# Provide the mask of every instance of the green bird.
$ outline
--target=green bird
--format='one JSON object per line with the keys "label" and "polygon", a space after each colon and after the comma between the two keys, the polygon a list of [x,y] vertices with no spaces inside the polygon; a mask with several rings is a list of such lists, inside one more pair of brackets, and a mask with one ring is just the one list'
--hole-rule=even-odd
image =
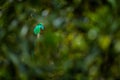
{"label": "green bird", "polygon": [[44,30],[44,26],[40,23],[36,25],[34,29],[34,34],[36,35],[40,34],[41,30]]}
{"label": "green bird", "polygon": [[34,31],[34,34],[37,35],[37,38],[41,37],[40,36],[41,30],[44,30],[44,26],[40,23],[36,25],[33,31]]}

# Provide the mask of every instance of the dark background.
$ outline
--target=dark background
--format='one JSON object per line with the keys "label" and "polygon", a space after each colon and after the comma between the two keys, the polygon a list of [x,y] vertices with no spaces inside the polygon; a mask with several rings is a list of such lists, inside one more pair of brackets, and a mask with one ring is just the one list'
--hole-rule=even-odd
{"label": "dark background", "polygon": [[[0,80],[120,80],[120,0],[0,0]],[[42,23],[45,27],[45,29],[38,40],[35,34],[34,36],[33,29],[38,23]]]}

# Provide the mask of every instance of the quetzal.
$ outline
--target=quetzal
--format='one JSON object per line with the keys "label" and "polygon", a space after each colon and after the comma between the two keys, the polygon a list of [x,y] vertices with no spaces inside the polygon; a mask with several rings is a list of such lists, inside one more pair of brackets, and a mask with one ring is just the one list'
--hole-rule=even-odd
{"label": "quetzal", "polygon": [[46,28],[40,23],[36,25],[34,29],[34,34],[38,36],[38,38],[41,32],[41,30],[44,30]]}

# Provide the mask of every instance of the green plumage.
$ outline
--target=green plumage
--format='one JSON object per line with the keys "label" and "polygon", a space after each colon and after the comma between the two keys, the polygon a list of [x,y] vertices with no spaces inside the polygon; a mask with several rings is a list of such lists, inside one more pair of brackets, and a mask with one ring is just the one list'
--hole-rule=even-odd
{"label": "green plumage", "polygon": [[40,23],[41,24],[37,24],[34,29],[34,34],[36,35],[40,33],[41,29],[44,30],[44,26]]}

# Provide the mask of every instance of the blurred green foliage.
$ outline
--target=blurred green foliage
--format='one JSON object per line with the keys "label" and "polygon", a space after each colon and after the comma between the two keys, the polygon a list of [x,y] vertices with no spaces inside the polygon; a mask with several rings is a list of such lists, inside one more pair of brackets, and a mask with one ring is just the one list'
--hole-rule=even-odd
{"label": "blurred green foliage", "polygon": [[[120,80],[120,22],[120,0],[0,0],[0,80]],[[39,40],[33,33],[33,30],[36,24],[43,23],[45,29],[41,35]]]}

